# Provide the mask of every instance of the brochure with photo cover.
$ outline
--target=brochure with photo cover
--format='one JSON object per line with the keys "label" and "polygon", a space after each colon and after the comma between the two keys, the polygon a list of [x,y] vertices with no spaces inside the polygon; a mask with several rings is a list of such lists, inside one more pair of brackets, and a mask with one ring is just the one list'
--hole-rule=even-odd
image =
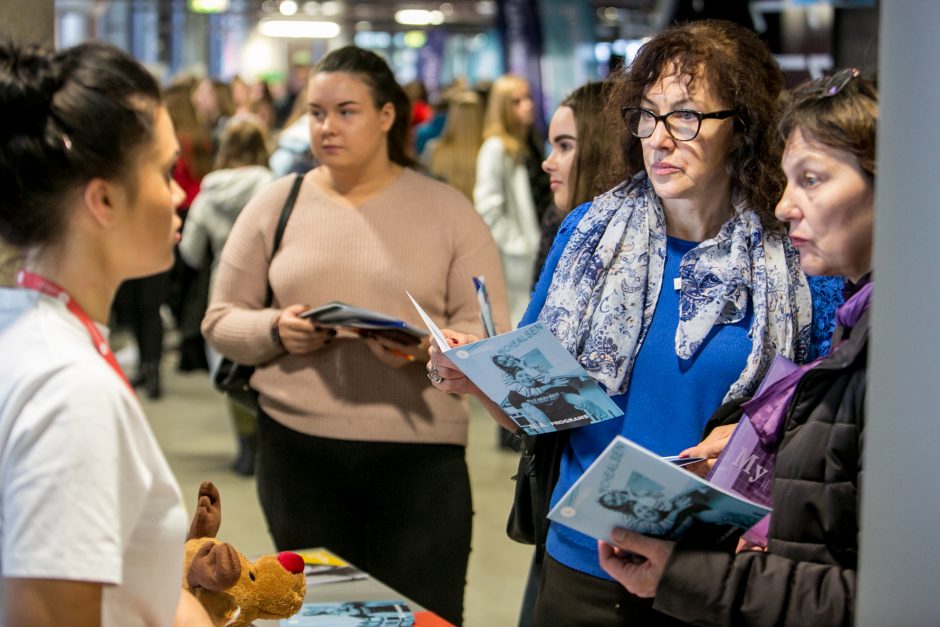
{"label": "brochure with photo cover", "polygon": [[692,530],[716,541],[722,541],[751,527],[770,512],[769,508],[750,501],[709,483],[666,458],[661,457],[618,435],[550,511],[547,518],[598,539],[608,541],[613,528],[620,527],[654,537],[675,540]]}
{"label": "brochure with photo cover", "polygon": [[511,418],[526,434],[535,435],[592,424],[622,415],[622,411],[584,370],[546,327],[539,323],[451,349],[441,331],[412,297],[414,304],[436,343],[461,371]]}
{"label": "brochure with photo cover", "polygon": [[325,548],[317,548],[298,552],[305,564],[304,571],[308,586],[366,579],[368,575]]}
{"label": "brochure with photo cover", "polygon": [[290,618],[281,620],[281,627],[415,627],[415,615],[404,600],[391,600],[389,601],[354,601],[323,603],[304,603],[299,612]]}
{"label": "brochure with photo cover", "polygon": [[301,313],[300,317],[307,318],[325,324],[375,331],[403,344],[417,344],[429,333],[425,330],[402,321],[383,314],[337,301],[332,301]]}

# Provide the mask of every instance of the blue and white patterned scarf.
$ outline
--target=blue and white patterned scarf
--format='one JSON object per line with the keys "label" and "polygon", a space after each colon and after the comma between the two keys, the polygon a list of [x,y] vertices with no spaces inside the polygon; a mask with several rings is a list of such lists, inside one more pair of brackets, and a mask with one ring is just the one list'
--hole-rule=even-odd
{"label": "blue and white patterned scarf", "polygon": [[[562,254],[539,318],[597,381],[612,395],[626,392],[633,363],[652,320],[662,286],[667,244],[664,211],[644,171],[626,184],[597,197],[572,234]],[[778,353],[800,362],[808,350],[812,318],[811,298],[806,278],[800,269],[798,254],[786,236],[764,230],[756,212],[734,199],[734,215],[721,228],[717,236],[703,242],[684,255],[680,263],[680,310],[675,342],[677,356],[685,360],[693,357],[715,324],[737,323],[746,315],[749,295],[754,309],[749,334],[753,345],[743,372],[726,393],[725,401],[751,394]]]}

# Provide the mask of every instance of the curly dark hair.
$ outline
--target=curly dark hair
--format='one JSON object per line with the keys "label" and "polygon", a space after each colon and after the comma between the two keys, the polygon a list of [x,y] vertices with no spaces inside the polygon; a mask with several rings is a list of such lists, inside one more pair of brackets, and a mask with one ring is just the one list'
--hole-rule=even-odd
{"label": "curly dark hair", "polygon": [[705,20],[670,26],[642,46],[631,65],[616,79],[606,113],[608,120],[620,129],[623,166],[615,179],[628,180],[644,168],[641,140],[633,136],[622,121],[621,107],[638,106],[644,94],[664,76],[673,75],[689,76],[691,89],[698,80],[704,79],[723,106],[736,111],[734,144],[728,162],[733,188],[760,217],[765,227],[782,231],[783,226],[773,215],[774,208],[784,189],[784,179],[780,166],[782,144],[776,129],[780,108],[780,97],[785,85],[784,76],[768,48],[754,32],[734,23],[721,20]]}

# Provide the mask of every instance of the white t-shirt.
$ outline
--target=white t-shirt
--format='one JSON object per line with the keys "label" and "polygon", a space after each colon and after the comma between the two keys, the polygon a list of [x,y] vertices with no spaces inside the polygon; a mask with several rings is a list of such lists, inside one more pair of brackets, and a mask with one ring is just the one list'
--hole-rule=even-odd
{"label": "white t-shirt", "polygon": [[102,602],[103,626],[170,625],[178,602],[187,521],[178,486],[135,396],[96,350],[87,329],[59,300],[25,289],[0,289],[0,567],[3,577],[67,579],[105,583]]}

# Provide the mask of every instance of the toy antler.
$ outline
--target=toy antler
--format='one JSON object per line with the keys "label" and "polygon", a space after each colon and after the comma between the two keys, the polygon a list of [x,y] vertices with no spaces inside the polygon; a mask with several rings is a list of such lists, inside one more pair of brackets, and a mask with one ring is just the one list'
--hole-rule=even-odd
{"label": "toy antler", "polygon": [[192,523],[186,540],[207,537],[216,537],[221,523],[221,503],[219,491],[212,482],[206,481],[200,485],[197,504]]}
{"label": "toy antler", "polygon": [[208,540],[198,550],[191,561],[187,576],[187,582],[191,588],[202,588],[214,592],[219,592],[229,589],[237,583],[241,574],[241,565],[237,551],[229,543],[218,543]]}

